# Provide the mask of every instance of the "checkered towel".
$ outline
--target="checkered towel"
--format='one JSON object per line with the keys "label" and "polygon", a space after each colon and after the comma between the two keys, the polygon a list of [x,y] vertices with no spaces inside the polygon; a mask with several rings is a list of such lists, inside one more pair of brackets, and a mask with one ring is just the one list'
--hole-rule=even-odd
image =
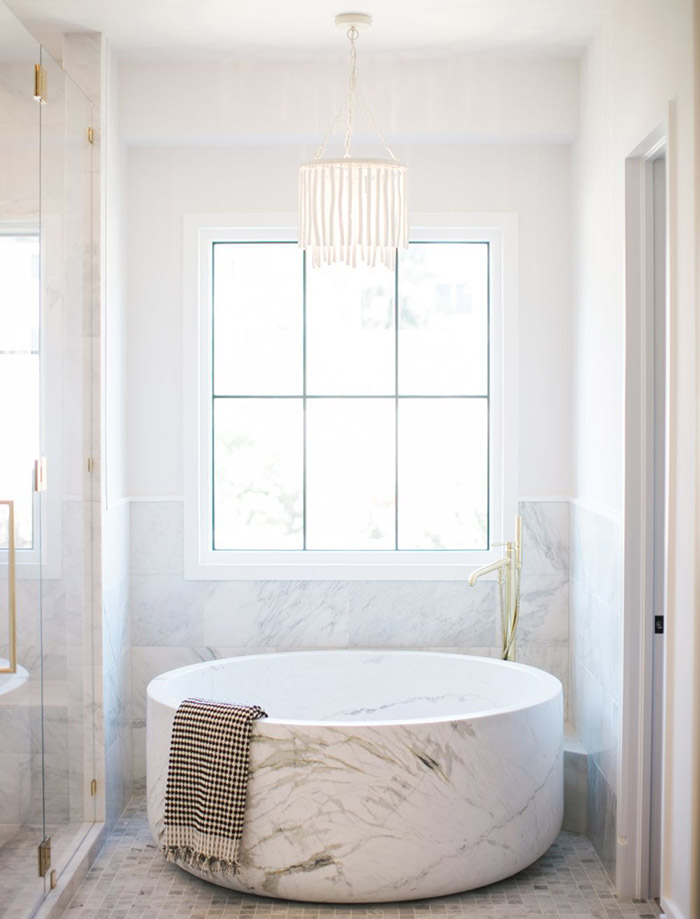
{"label": "checkered towel", "polygon": [[243,830],[249,763],[249,748],[253,722],[267,714],[260,708],[188,697],[179,707],[173,723],[166,791],[164,830],[161,839],[164,854],[168,860],[213,873],[229,876],[238,871],[239,845]]}

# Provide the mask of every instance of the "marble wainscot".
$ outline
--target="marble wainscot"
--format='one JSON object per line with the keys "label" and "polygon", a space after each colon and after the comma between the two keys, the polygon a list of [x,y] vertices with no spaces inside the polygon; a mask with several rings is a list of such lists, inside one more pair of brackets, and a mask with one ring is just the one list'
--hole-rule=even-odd
{"label": "marble wainscot", "polygon": [[241,657],[184,667],[159,676],[148,685],[147,736],[148,819],[155,839],[161,840],[170,736],[177,705],[188,696],[261,705],[270,717],[254,724],[250,758],[251,767],[239,874],[232,878],[190,872],[235,890],[284,899],[341,903],[394,901],[446,895],[492,883],[520,871],[544,853],[560,831],[563,810],[562,687],[557,678],[532,667],[484,658],[427,652],[315,651]]}

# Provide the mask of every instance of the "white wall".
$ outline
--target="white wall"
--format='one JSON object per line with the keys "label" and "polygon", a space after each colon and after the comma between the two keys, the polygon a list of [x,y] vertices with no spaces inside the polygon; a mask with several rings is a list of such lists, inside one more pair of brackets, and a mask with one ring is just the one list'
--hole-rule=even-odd
{"label": "white wall", "polygon": [[[347,92],[347,59],[329,62],[279,61],[227,61],[200,63],[152,63],[123,62],[120,73],[122,137],[127,144],[157,145],[170,144],[220,145],[309,144],[313,154]],[[520,143],[570,143],[577,131],[578,59],[448,57],[438,61],[364,56],[359,50],[358,83],[374,114],[392,142],[473,143],[508,141]],[[365,120],[358,115],[357,131],[367,136],[369,129]]]}
{"label": "white wall", "polygon": [[[255,65],[144,65],[121,63],[121,135],[130,144],[128,152],[128,345],[129,353],[127,493],[133,497],[179,497],[183,492],[181,403],[182,218],[186,212],[295,212],[297,164],[313,154],[314,147],[288,143],[292,130],[319,140],[330,122],[334,101],[318,65],[289,65],[268,70]],[[508,211],[518,213],[520,256],[519,308],[520,312],[520,494],[528,496],[570,495],[571,199],[569,143],[576,123],[577,63],[569,60],[544,62],[488,61],[483,74],[473,61],[384,65],[391,89],[389,115],[382,119],[382,91],[375,111],[391,135],[410,137],[412,142],[396,144],[397,152],[409,166],[410,207],[414,211]],[[449,136],[451,143],[434,142]]]}
{"label": "white wall", "polygon": [[[670,267],[671,305],[670,383],[674,400],[672,405],[669,575],[667,617],[667,675],[663,902],[670,917],[691,919],[700,915],[698,827],[700,823],[698,751],[700,704],[697,665],[700,636],[697,621],[695,575],[697,557],[696,526],[696,239],[697,175],[695,137],[696,76],[693,59],[693,0],[618,0],[608,24],[590,48],[582,71],[581,130],[576,147],[574,181],[576,193],[576,289],[574,433],[576,494],[587,501],[620,512],[623,498],[624,170],[625,158],[670,115],[669,162],[670,204],[669,232],[673,254]],[[616,831],[624,837],[628,828],[621,824]]]}
{"label": "white wall", "polygon": [[110,826],[119,818],[131,795],[133,784],[133,765],[131,719],[131,620],[129,604],[130,574],[130,509],[126,500],[126,395],[127,357],[125,292],[126,288],[126,151],[119,134],[119,96],[116,59],[103,44],[103,118],[98,143],[103,162],[102,177],[103,229],[102,233],[101,320],[103,327],[101,362],[102,430],[102,598],[105,774],[106,782],[105,818]]}

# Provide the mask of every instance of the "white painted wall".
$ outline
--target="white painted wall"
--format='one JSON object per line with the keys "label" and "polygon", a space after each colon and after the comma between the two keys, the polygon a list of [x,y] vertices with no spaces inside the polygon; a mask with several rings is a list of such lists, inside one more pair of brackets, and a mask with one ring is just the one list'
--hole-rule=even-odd
{"label": "white painted wall", "polygon": [[[670,182],[670,237],[674,252],[670,268],[671,296],[671,377],[672,399],[669,590],[667,616],[667,656],[668,690],[666,730],[663,902],[670,917],[692,919],[700,915],[698,828],[700,824],[700,776],[698,751],[700,704],[696,671],[700,638],[696,612],[696,336],[696,205],[698,193],[695,136],[696,79],[693,54],[694,6],[692,0],[619,0],[606,26],[590,48],[581,72],[581,133],[575,148],[575,288],[577,292],[574,333],[574,399],[575,485],[577,497],[617,512],[622,508],[623,430],[624,160],[670,114],[669,178]],[[618,833],[625,836],[627,828],[619,824]]]}
{"label": "white painted wall", "polygon": [[131,620],[129,604],[130,568],[130,508],[126,501],[126,390],[127,368],[126,307],[126,150],[119,133],[119,93],[116,58],[104,43],[102,49],[104,102],[98,142],[102,159],[102,225],[101,322],[103,327],[101,360],[102,480],[102,598],[104,718],[105,734],[104,745],[106,784],[105,819],[112,826],[128,802],[133,789],[133,761],[131,721]]}
{"label": "white painted wall", "polygon": [[[122,137],[127,144],[157,145],[168,144],[310,144],[313,153],[347,93],[347,60],[327,61],[243,61],[148,63],[122,62],[120,77]],[[358,83],[377,119],[393,142],[462,143],[490,143],[508,140],[519,143],[570,143],[577,131],[578,59],[505,58],[452,56],[438,61],[365,56],[359,49]],[[357,130],[367,135],[369,129],[365,118],[358,112]]]}
{"label": "white painted wall", "polygon": [[107,92],[106,121],[104,135],[105,226],[104,247],[104,310],[102,320],[105,326],[103,338],[103,389],[104,411],[103,417],[104,435],[103,450],[104,494],[106,507],[110,510],[127,496],[126,407],[126,380],[127,376],[126,283],[127,272],[126,253],[127,228],[126,223],[126,150],[119,127],[119,87],[117,75],[118,65],[114,52],[108,53],[106,82]]}
{"label": "white painted wall", "polygon": [[[314,146],[298,143],[306,134],[318,141],[330,122],[334,95],[318,64],[256,65],[143,65],[123,62],[120,70],[122,138],[128,143],[127,259],[129,372],[127,401],[128,433],[127,493],[134,497],[176,497],[182,495],[182,332],[182,218],[187,212],[295,212],[297,164],[313,155]],[[528,496],[570,495],[571,199],[569,142],[576,124],[577,64],[571,61],[490,61],[480,70],[473,61],[384,65],[388,83],[369,84],[380,87],[376,114],[392,136],[411,138],[395,147],[409,167],[410,208],[415,211],[505,211],[518,213],[520,254],[520,460],[519,493]]]}

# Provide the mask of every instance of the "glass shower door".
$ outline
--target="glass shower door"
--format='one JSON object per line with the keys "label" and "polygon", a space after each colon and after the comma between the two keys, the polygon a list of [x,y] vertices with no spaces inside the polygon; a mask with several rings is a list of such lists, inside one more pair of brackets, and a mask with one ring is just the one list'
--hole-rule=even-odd
{"label": "glass shower door", "polygon": [[94,634],[94,529],[100,493],[93,472],[93,414],[100,407],[94,395],[93,364],[99,341],[99,326],[93,318],[93,189],[90,101],[0,1],[0,919],[26,919],[55,882],[60,886],[63,871],[94,821],[96,778]]}
{"label": "glass shower door", "polygon": [[44,895],[45,878],[39,877],[37,853],[44,836],[44,822],[41,605],[42,601],[42,536],[40,496],[34,491],[34,465],[41,452],[41,390],[40,317],[41,304],[40,243],[40,107],[33,97],[35,66],[39,59],[39,45],[7,9],[0,3],[0,201],[0,917],[22,917]]}
{"label": "glass shower door", "polygon": [[42,559],[44,574],[42,599],[44,719],[43,764],[46,834],[51,840],[51,862],[58,876],[95,819],[94,764],[93,573],[93,517],[96,510],[92,450],[93,413],[99,406],[93,395],[93,357],[99,341],[93,319],[92,274],[92,146],[88,130],[92,123],[92,107],[89,99],[44,48],[40,49],[45,101],[41,106],[41,181],[42,325],[41,329],[43,422],[41,452],[47,459],[47,489],[41,494],[43,529]]}

